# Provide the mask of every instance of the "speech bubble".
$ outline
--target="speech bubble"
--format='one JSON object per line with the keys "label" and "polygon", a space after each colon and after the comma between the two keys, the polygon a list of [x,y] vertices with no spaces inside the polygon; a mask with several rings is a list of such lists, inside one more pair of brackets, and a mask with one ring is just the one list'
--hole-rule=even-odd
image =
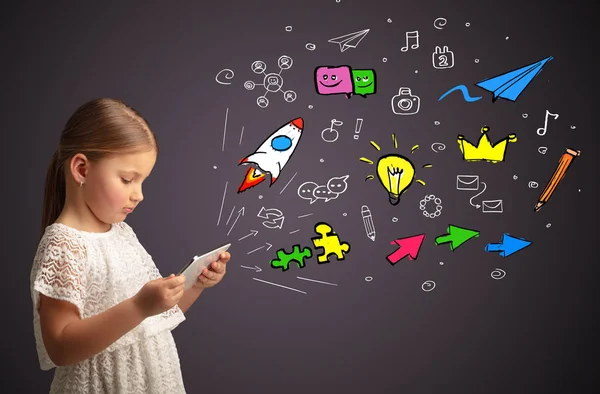
{"label": "speech bubble", "polygon": [[327,186],[326,186],[329,191],[333,193],[340,194],[346,191],[348,186],[346,180],[348,179],[349,175],[344,175],[346,176],[337,177],[333,177],[327,182]]}
{"label": "speech bubble", "polygon": [[321,185],[316,188],[315,188],[313,192],[313,196],[317,199],[324,199],[326,203],[327,202],[332,199],[333,199],[337,198],[338,194],[332,192],[328,189],[326,185]]}
{"label": "speech bubble", "polygon": [[314,190],[320,186],[314,182],[308,181],[309,182],[305,182],[299,186],[297,193],[300,198],[305,199],[310,201],[310,204],[314,203],[317,199],[318,198],[314,196]]}
{"label": "speech bubble", "polygon": [[321,95],[342,94],[351,95],[353,91],[353,84],[350,66],[320,66],[315,69],[315,85],[317,93]]}

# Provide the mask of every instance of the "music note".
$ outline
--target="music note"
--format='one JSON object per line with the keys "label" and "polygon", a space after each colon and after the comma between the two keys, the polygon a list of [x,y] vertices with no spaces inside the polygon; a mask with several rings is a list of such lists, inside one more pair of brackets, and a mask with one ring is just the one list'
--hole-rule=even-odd
{"label": "music note", "polygon": [[406,32],[406,46],[401,48],[401,51],[404,52],[408,51],[408,46],[410,42],[411,38],[415,43],[410,46],[411,49],[417,49],[419,46],[419,36],[418,31],[414,31],[412,32]]}
{"label": "music note", "polygon": [[546,110],[545,121],[544,127],[540,128],[537,129],[537,134],[541,136],[545,135],[547,130],[548,118],[549,115],[554,117],[555,121],[559,116],[559,114],[553,114],[548,111],[550,110]]}

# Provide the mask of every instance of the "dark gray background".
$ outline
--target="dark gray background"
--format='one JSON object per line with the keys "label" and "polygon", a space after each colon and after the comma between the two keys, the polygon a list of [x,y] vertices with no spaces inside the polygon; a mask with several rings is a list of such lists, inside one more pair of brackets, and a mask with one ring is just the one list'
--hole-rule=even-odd
{"label": "dark gray background", "polygon": [[[2,386],[12,392],[47,392],[53,373],[39,370],[33,335],[29,275],[37,244],[46,169],[67,118],[81,103],[100,96],[121,98],[143,113],[158,137],[161,152],[151,177],[144,184],[145,201],[128,221],[164,276],[176,271],[189,257],[232,241],[229,271],[221,284],[205,292],[187,314],[187,320],[174,331],[187,390],[191,393],[331,393],[468,393],[592,392],[598,382],[597,255],[597,180],[592,168],[597,168],[597,99],[595,20],[586,3],[505,1],[402,2],[394,1],[222,1],[179,4],[136,2],[101,3],[65,2],[3,6],[2,17],[3,198],[6,213],[2,255],[5,277],[1,292],[4,303]],[[235,192],[246,170],[236,165],[280,125],[301,115],[306,128],[296,151],[273,188],[264,183],[239,195]],[[328,222],[352,248],[344,261],[318,265],[314,255],[302,270],[294,267],[285,272],[268,267],[278,248],[310,246],[316,221]],[[343,65],[377,70],[378,92],[367,98],[317,95],[312,80],[316,65]],[[394,152],[410,156],[426,186],[412,185],[395,207],[377,180],[363,181],[375,168],[357,160]],[[491,102],[491,94],[472,85],[476,82],[548,57],[555,56],[516,101]],[[270,73],[282,54],[294,58],[292,68],[283,72],[284,88],[297,92],[297,101],[286,104],[281,94],[269,94],[270,105],[263,110],[255,104],[261,90],[246,91],[245,80],[261,81],[249,68],[254,60],[264,60]],[[464,163],[456,143],[457,133],[475,141],[483,124],[489,125],[492,141],[516,132],[519,141],[509,146],[505,163]],[[456,190],[456,174],[478,174],[488,187],[482,198],[505,200],[503,215],[484,214],[469,205],[470,193]],[[348,190],[336,200],[311,204],[297,196],[296,189],[305,180],[324,184],[330,177],[349,174]],[[582,151],[549,203],[536,214],[532,208],[566,147]],[[390,265],[384,257],[395,249],[389,241],[419,233],[427,234],[418,259]],[[433,241],[450,224],[479,229],[482,234],[453,252]],[[486,243],[499,242],[504,232],[533,241],[530,247],[506,259],[483,250]],[[393,115],[389,102],[403,85],[421,98],[421,110],[414,116]],[[358,46],[343,53],[327,39],[370,27],[371,31]],[[267,230],[256,215],[262,207],[281,209],[286,217],[282,230]],[[454,68],[433,70],[430,57],[435,46],[447,45],[456,58]],[[442,198],[443,214],[437,219],[426,219],[417,204],[428,193]],[[374,243],[366,238],[359,209],[364,203],[370,207],[378,235]],[[334,117],[344,122],[337,143],[323,143],[319,134]],[[467,104],[457,92],[438,103],[438,96],[457,84],[467,84],[472,95],[484,98]],[[420,32],[420,49],[402,53],[405,31]],[[231,85],[217,84],[214,76],[225,67],[236,72]],[[561,117],[549,120],[547,135],[536,135],[547,109]],[[227,237],[236,213],[225,226],[233,206],[245,212]],[[364,119],[359,141],[352,138],[356,117]],[[302,290],[305,294],[258,282],[252,277]],[[489,274],[497,267],[506,270],[506,278],[494,281]],[[436,289],[425,293],[420,286],[426,279],[436,281]],[[447,149],[436,154],[429,147],[434,142],[443,142]],[[442,31],[432,26],[438,16],[448,20]],[[301,280],[297,276],[338,284],[333,286]],[[229,107],[224,152],[222,148],[225,115]],[[217,227],[225,181],[229,184]],[[381,145],[381,153],[369,146],[370,139]],[[540,183],[539,189],[528,189],[530,179]],[[540,145],[549,147],[546,156],[536,152]],[[391,133],[398,137],[398,150],[392,147]],[[316,51],[306,51],[306,42],[316,43]],[[246,254],[268,242],[273,247]],[[238,241],[255,228],[259,234]],[[261,267],[258,274],[240,265]],[[409,149],[417,143],[421,146],[412,156]]]}

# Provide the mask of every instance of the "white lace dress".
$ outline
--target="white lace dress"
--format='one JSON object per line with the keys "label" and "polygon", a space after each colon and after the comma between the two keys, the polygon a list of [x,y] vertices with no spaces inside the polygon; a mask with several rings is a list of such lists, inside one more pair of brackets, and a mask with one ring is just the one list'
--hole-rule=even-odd
{"label": "white lace dress", "polygon": [[130,226],[124,222],[113,224],[108,232],[100,233],[84,232],[60,223],[54,223],[46,228],[35,255],[30,277],[35,341],[41,370],[56,369],[49,393],[155,393],[160,394],[185,393],[177,349],[171,331],[186,318],[177,305],[165,312],[148,318],[101,352],[87,359],[69,366],[56,366],[49,357],[42,339],[38,309],[40,293],[53,298],[68,301],[76,306],[82,319],[96,315],[135,295],[145,283],[162,276]]}

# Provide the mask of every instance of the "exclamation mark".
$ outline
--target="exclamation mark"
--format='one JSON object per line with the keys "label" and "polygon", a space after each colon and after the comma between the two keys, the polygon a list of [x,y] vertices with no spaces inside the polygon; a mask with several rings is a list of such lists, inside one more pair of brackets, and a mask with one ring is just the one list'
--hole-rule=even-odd
{"label": "exclamation mark", "polygon": [[362,118],[357,118],[355,129],[354,139],[358,140],[359,138],[359,134],[362,126],[363,120]]}

